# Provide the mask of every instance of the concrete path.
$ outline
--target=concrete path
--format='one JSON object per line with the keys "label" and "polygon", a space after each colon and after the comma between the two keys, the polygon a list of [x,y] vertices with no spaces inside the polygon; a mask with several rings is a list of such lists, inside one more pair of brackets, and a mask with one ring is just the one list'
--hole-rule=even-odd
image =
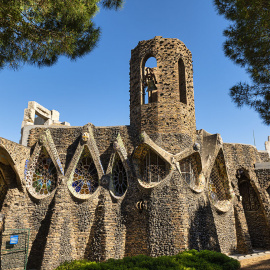
{"label": "concrete path", "polygon": [[254,253],[245,255],[241,254],[237,254],[231,255],[229,256],[240,261],[241,265],[241,270],[270,270],[270,251],[268,250],[253,250],[253,252]]}

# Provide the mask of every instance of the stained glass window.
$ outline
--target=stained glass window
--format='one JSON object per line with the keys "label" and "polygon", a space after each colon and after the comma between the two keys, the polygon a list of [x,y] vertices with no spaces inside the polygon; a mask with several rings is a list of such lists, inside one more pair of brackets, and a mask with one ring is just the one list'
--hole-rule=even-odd
{"label": "stained glass window", "polygon": [[84,147],[84,149],[75,170],[73,178],[72,187],[75,191],[76,193],[81,194],[90,194],[94,192],[97,189],[98,185],[98,173],[93,160],[89,151],[87,147]]}
{"label": "stained glass window", "polygon": [[1,208],[1,207],[5,198],[8,188],[8,187],[0,170],[0,210]]}
{"label": "stained glass window", "polygon": [[122,196],[125,192],[127,188],[127,174],[122,162],[118,154],[116,154],[115,157],[112,171],[112,175],[113,191],[116,196]]}
{"label": "stained glass window", "polygon": [[37,194],[43,195],[47,195],[49,194],[55,189],[57,181],[57,172],[54,164],[48,153],[44,147],[43,147],[40,153],[33,173],[32,182],[32,186]]}
{"label": "stained glass window", "polygon": [[228,200],[230,199],[229,187],[228,183],[228,179],[226,171],[224,157],[222,153],[223,152],[219,152],[213,167],[210,175],[209,186],[209,190],[211,198],[215,201]]}

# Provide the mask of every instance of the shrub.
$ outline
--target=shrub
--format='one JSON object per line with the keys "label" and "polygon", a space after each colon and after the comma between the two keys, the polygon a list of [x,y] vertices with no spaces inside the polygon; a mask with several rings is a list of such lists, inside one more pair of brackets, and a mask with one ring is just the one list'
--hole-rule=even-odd
{"label": "shrub", "polygon": [[140,255],[132,257],[126,257],[122,259],[117,260],[111,259],[105,262],[98,263],[85,260],[66,262],[59,266],[56,270],[236,270],[240,269],[240,263],[236,260],[229,257],[221,253],[207,250],[197,251],[193,250],[182,252],[174,256],[163,256],[155,258],[143,255]]}

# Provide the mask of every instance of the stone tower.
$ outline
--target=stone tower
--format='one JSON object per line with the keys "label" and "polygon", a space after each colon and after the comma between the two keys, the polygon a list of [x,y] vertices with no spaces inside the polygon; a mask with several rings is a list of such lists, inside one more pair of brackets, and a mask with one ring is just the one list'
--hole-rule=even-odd
{"label": "stone tower", "polygon": [[[160,133],[175,133],[186,134],[194,138],[196,130],[196,126],[194,100],[193,77],[192,55],[183,42],[174,38],[163,38],[157,35],[155,38],[145,41],[140,41],[136,48],[132,50],[130,64],[130,115],[131,125],[135,128],[138,133],[145,131],[149,134]],[[152,79],[147,72],[147,68],[145,64],[150,57],[154,57],[157,61],[157,67],[152,69]],[[146,101],[148,97],[148,104]]]}

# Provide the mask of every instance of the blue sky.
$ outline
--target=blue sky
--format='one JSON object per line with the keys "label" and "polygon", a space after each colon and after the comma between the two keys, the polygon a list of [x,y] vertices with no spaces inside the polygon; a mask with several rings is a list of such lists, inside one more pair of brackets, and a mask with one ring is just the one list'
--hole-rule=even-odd
{"label": "blue sky", "polygon": [[58,110],[60,114],[60,120],[69,122],[74,126],[81,126],[90,122],[97,126],[129,125],[129,67],[130,53],[140,40],[147,40],[159,35],[167,38],[177,38],[184,42],[193,55],[194,75],[195,108],[197,124],[197,129],[203,129],[211,133],[220,133],[224,142],[254,144],[253,130],[255,134],[256,145],[259,150],[264,150],[264,142],[270,134],[269,127],[263,125],[257,113],[250,109],[246,108],[239,109],[232,103],[228,93],[229,88],[239,81],[250,81],[244,70],[225,57],[222,48],[222,44],[225,39],[221,33],[230,23],[217,14],[211,0],[206,1],[198,0],[127,0],[121,11],[102,10],[96,16],[94,21],[102,30],[102,35],[98,45],[92,53],[76,61],[70,61],[63,57],[52,67],[39,68],[27,65],[16,71],[5,69],[0,72],[1,105],[0,110],[0,136],[18,142],[20,137],[20,130],[24,110],[27,106],[28,101],[36,101],[47,108]]}

